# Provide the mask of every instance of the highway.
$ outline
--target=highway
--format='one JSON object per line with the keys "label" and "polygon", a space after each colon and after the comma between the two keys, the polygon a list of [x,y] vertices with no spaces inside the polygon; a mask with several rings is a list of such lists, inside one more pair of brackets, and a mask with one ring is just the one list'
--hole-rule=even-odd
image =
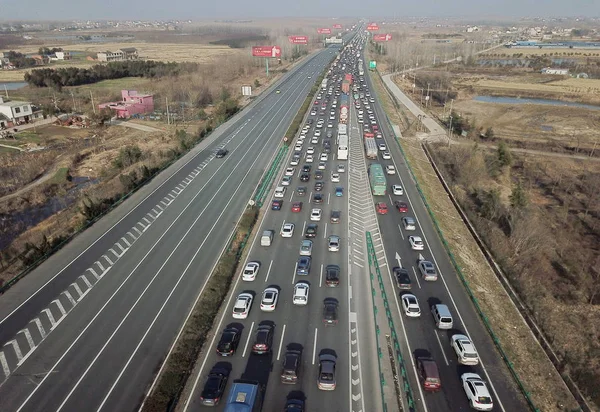
{"label": "highway", "polygon": [[[263,411],[283,410],[287,397],[304,399],[308,411],[351,411],[349,387],[349,301],[347,275],[348,263],[346,244],[348,237],[348,205],[347,192],[341,197],[335,196],[335,186],[348,187],[347,172],[340,173],[340,182],[332,183],[330,176],[338,164],[348,163],[336,159],[335,139],[338,107],[335,120],[329,118],[333,98],[329,98],[325,112],[307,117],[314,120],[302,148],[302,157],[298,166],[289,166],[294,149],[291,145],[288,158],[273,186],[278,186],[287,167],[295,167],[295,173],[283,199],[282,210],[270,210],[270,201],[246,260],[239,269],[243,269],[248,261],[258,261],[262,265],[255,281],[243,281],[238,277],[205,357],[202,361],[198,377],[191,393],[185,401],[185,411],[199,411],[209,409],[201,404],[200,396],[206,376],[212,367],[217,364],[231,369],[229,381],[240,378],[255,380],[266,386]],[[317,388],[318,357],[322,350],[334,351],[338,358],[336,391],[322,391]],[[318,234],[312,241],[311,270],[308,276],[296,276],[297,262],[305,228],[310,223],[318,224]],[[298,382],[292,385],[281,383],[282,365],[287,348],[302,350],[302,363]],[[215,350],[223,329],[232,325],[243,330],[238,350],[231,358],[217,355]],[[266,322],[275,325],[272,351],[266,354],[252,354],[252,347],[258,325]],[[324,187],[318,193],[314,188],[319,155],[323,152],[323,140],[327,130],[333,131],[332,146],[323,174]],[[240,321],[232,318],[232,308],[238,293],[248,292],[256,296],[248,319]],[[279,289],[279,300],[275,312],[262,312],[259,307],[262,292],[267,286]],[[337,326],[324,326],[322,313],[324,298],[335,298],[339,304]],[[310,284],[309,300],[306,306],[294,305],[292,301],[294,284],[303,280]],[[341,270],[339,287],[328,287],[325,283],[325,269],[329,265],[338,265]],[[273,243],[270,247],[260,246],[260,233],[270,229],[276,233]],[[341,236],[341,247],[337,253],[328,251],[328,238],[331,234]],[[284,222],[295,224],[293,238],[282,238],[279,233]],[[311,143],[318,117],[326,119],[318,143]],[[301,167],[311,165],[309,182],[300,182]],[[310,221],[312,208],[322,209],[321,221]],[[340,223],[330,223],[331,210],[341,211]],[[306,156],[309,146],[315,150],[313,163],[306,163]],[[315,193],[323,194],[323,204],[314,204],[311,200]],[[291,207],[294,202],[303,202],[301,212],[293,212]],[[298,195],[297,186],[306,186],[306,194]],[[222,410],[224,404],[220,404],[216,410]],[[320,109],[320,104],[310,108]]]}
{"label": "highway", "polygon": [[[197,296],[203,289],[210,273],[232,233],[236,223],[259,182],[289,125],[317,77],[334,55],[332,47],[307,58],[243,111],[213,133],[214,140],[203,150],[196,150],[173,165],[154,181],[19,282],[3,296],[0,305],[0,343],[5,344],[0,354],[0,403],[2,411],[133,411],[138,407]],[[296,321],[287,326],[285,342],[301,341],[318,333],[318,348],[343,346],[330,331],[323,331],[316,316],[318,305],[300,309],[306,329],[298,329]],[[280,310],[284,310],[291,288],[292,269],[280,261],[273,265],[270,281],[281,281],[284,292]],[[313,304],[322,296],[317,281],[320,267],[315,263],[310,278],[314,285]],[[229,153],[223,160],[214,158],[215,149],[227,146]],[[272,248],[283,252],[289,247],[278,236]],[[323,206],[327,212],[333,205],[342,207],[345,198]],[[312,358],[312,344],[306,343],[305,360]],[[267,222],[274,225],[286,214],[283,210],[278,218]],[[315,251],[315,257],[324,262],[323,251]],[[298,242],[288,242],[291,249],[297,251]],[[293,240],[300,239],[300,226]],[[307,393],[317,389],[313,382]],[[324,240],[320,238],[315,241],[322,247]],[[260,258],[267,262],[268,258],[263,253]],[[342,286],[334,293],[343,294]],[[301,227],[300,214],[296,219]],[[252,316],[258,315],[256,306]]]}
{"label": "highway", "polygon": [[[395,166],[396,174],[386,175],[388,186],[388,195],[384,197],[374,197],[375,202],[385,201],[389,209],[388,215],[379,215],[378,219],[384,245],[387,265],[384,269],[395,292],[387,294],[395,297],[392,305],[396,308],[399,320],[405,333],[401,333],[406,361],[412,362],[407,366],[411,374],[411,386],[420,411],[465,411],[470,409],[460,379],[461,373],[476,372],[486,381],[494,402],[494,410],[507,412],[527,410],[526,406],[484,326],[481,322],[448,258],[409,172],[378,100],[371,104],[383,135],[383,140],[378,139],[378,143],[384,142],[392,156],[392,160],[383,160],[380,151],[377,160],[366,162]],[[390,273],[393,267],[400,265],[409,270],[412,284],[411,293],[417,297],[421,308],[421,318],[407,318],[400,306],[400,294]],[[425,393],[417,377],[414,359],[419,356],[433,357],[440,371],[442,390],[437,393]],[[480,364],[476,366],[466,366],[458,364],[456,355],[450,345],[450,337],[458,333],[466,334],[472,339],[479,354]],[[436,329],[430,310],[431,305],[441,303],[448,306],[453,317],[453,328],[445,331]],[[438,273],[438,281],[426,282],[419,276],[417,267],[419,255],[434,263]],[[407,239],[412,235],[422,236],[425,246],[424,251],[413,251]],[[400,220],[405,216],[413,216],[417,222],[416,231],[406,232]],[[399,213],[393,205],[396,200],[407,202],[410,210],[406,213]],[[393,195],[391,189],[392,184],[402,185],[405,195]],[[365,79],[371,94],[376,95],[370,76],[366,74]]]}

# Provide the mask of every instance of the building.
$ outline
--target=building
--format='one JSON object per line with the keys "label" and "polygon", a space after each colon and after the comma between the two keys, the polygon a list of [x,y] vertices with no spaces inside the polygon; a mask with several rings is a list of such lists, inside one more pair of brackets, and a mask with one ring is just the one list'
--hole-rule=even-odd
{"label": "building", "polygon": [[145,94],[140,94],[136,91],[128,90],[122,90],[122,96],[123,100],[119,102],[112,102],[99,104],[97,108],[102,109],[107,108],[114,112],[117,118],[129,118],[133,115],[138,114],[150,113],[154,111],[153,95]]}
{"label": "building", "polygon": [[72,56],[70,52],[66,51],[59,51],[54,54],[56,60],[71,60],[72,58]]}
{"label": "building", "polygon": [[567,75],[569,74],[569,70],[568,69],[552,68],[543,68],[541,71],[542,74],[561,75]]}
{"label": "building", "polygon": [[31,102],[6,100],[0,96],[0,130],[18,125],[29,123],[34,120],[42,117],[41,111],[37,110],[33,107]]}
{"label": "building", "polygon": [[36,55],[29,56],[34,59],[37,66],[41,66],[45,65],[49,63],[50,59],[48,56]]}
{"label": "building", "polygon": [[136,48],[123,48],[113,52],[109,51],[97,53],[97,57],[98,61],[107,62],[117,61],[136,60],[139,58],[138,52]]}

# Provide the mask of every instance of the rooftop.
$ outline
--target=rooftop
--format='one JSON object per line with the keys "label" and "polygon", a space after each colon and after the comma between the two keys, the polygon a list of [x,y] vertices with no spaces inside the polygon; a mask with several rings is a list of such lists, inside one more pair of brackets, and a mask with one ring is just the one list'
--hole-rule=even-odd
{"label": "rooftop", "polygon": [[31,105],[31,102],[21,101],[7,101],[3,102],[0,102],[0,105],[4,106],[13,107],[21,106],[26,105]]}

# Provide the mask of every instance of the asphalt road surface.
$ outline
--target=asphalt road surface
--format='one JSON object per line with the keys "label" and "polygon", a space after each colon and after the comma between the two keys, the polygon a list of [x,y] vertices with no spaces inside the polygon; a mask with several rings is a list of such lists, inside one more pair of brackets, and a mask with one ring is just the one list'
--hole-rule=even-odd
{"label": "asphalt road surface", "polygon": [[[395,286],[395,298],[392,305],[396,307],[405,332],[405,359],[411,363],[407,366],[411,374],[413,394],[417,397],[419,409],[427,411],[465,411],[470,409],[460,379],[461,373],[476,372],[486,381],[494,402],[494,410],[507,412],[526,410],[526,406],[492,341],[476,312],[450,262],[407,168],[379,102],[375,99],[372,103],[377,121],[383,132],[383,140],[376,139],[378,143],[385,142],[392,156],[392,160],[383,160],[381,151],[377,160],[366,162],[396,166],[396,175],[386,175],[388,186],[388,195],[384,197],[374,197],[375,202],[385,201],[389,209],[388,215],[379,215],[379,223],[385,247],[387,264],[386,277],[394,266],[401,266],[408,269],[412,283],[411,293],[417,297],[421,308],[421,318],[407,318],[400,306],[400,295],[406,292],[397,289],[391,275],[390,280]],[[436,393],[425,393],[416,375],[414,360],[418,356],[433,357],[440,371],[442,390]],[[450,344],[450,337],[458,333],[465,334],[471,337],[477,349],[481,361],[478,366],[465,366],[458,364],[456,356]],[[448,305],[453,317],[453,329],[445,331],[436,329],[430,310],[431,306],[438,303]],[[420,254],[435,264],[438,274],[438,281],[426,282],[420,277],[417,265]],[[412,235],[421,236],[425,244],[424,251],[412,250],[407,238]],[[413,216],[417,222],[416,231],[406,232],[400,220],[405,216]],[[396,200],[407,202],[409,209],[408,213],[399,213],[393,205]],[[393,195],[390,187],[394,184],[404,187],[404,196]],[[374,91],[370,77],[366,75],[367,86],[373,95]]]}
{"label": "asphalt road surface", "polygon": [[[307,58],[248,108],[214,133],[218,139],[201,152],[187,156],[144,189],[125,205],[87,231],[3,295],[0,305],[0,342],[6,343],[0,354],[0,402],[2,411],[132,411],[139,405],[154,376],[225,245],[288,127],[316,78],[334,56],[334,47]],[[310,278],[314,284],[314,305],[296,310],[306,322],[306,329],[299,329],[294,321],[287,326],[285,342],[299,341],[305,344],[305,360],[312,358],[312,344],[302,339],[319,333],[318,348],[339,346],[334,336],[318,324],[316,301],[322,296],[316,280],[320,269],[316,261]],[[291,288],[292,269],[278,261],[274,263],[270,277],[284,288],[280,310],[284,310]],[[282,255],[298,248],[297,242],[284,242],[278,236],[272,249],[280,248]],[[230,153],[223,159],[214,159],[214,151],[225,144]],[[319,261],[326,261],[323,251],[315,251]],[[278,337],[285,324],[278,319]],[[295,219],[301,227],[302,221],[299,214]],[[299,227],[294,240],[301,236]],[[322,206],[328,211],[332,204]],[[275,218],[270,224],[280,224]]]}

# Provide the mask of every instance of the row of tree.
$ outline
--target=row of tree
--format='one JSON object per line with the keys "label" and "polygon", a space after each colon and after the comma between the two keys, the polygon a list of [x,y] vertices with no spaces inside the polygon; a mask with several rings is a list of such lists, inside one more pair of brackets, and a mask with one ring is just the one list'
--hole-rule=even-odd
{"label": "row of tree", "polygon": [[5,53],[5,57],[9,59],[10,63],[14,65],[17,69],[26,68],[32,67],[36,65],[35,59],[28,57],[24,54],[19,52],[14,51],[10,51]]}
{"label": "row of tree", "polygon": [[29,85],[37,87],[52,87],[59,91],[65,86],[76,86],[95,83],[104,80],[128,77],[136,77],[155,78],[167,76],[175,76],[181,73],[196,70],[198,66],[194,63],[167,63],[156,61],[144,61],[136,60],[134,61],[113,62],[103,65],[99,64],[88,68],[69,67],[53,69],[49,68],[37,69],[25,74],[24,79]]}

